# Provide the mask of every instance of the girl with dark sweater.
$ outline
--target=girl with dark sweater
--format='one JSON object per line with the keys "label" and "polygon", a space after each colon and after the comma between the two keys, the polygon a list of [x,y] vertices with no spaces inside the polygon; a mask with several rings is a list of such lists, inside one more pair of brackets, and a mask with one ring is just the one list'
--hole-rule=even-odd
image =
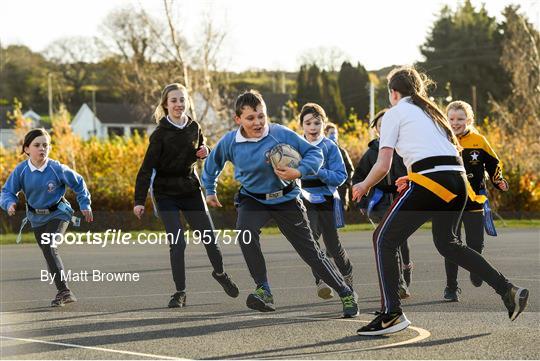
{"label": "girl with dark sweater", "polygon": [[224,271],[221,251],[215,238],[213,222],[201,192],[199,179],[195,169],[197,160],[206,158],[211,150],[204,144],[205,140],[199,124],[190,118],[185,112],[189,105],[188,91],[182,84],[174,83],[168,85],[163,89],[160,100],[154,114],[158,126],[150,137],[150,142],[143,162],[137,176],[135,190],[135,206],[132,212],[140,219],[144,212],[147,193],[150,186],[155,200],[155,206],[169,236],[170,260],[176,291],[171,297],[168,307],[173,308],[186,306],[185,262],[184,255],[186,244],[184,237],[184,229],[179,216],[180,210],[193,231],[199,231],[203,234],[209,234],[209,239],[203,242],[213,268],[212,275],[230,297],[237,297],[239,293],[238,287]]}

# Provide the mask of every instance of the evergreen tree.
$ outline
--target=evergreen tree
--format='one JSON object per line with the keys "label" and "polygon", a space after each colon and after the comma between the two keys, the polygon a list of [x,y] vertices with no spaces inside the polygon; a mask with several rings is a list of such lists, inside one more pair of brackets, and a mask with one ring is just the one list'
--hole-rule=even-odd
{"label": "evergreen tree", "polygon": [[432,95],[445,98],[450,95],[454,99],[464,100],[472,104],[473,100],[472,87],[476,87],[477,118],[481,118],[487,115],[489,108],[488,101],[491,94],[495,100],[503,99],[509,94],[508,77],[500,63],[502,32],[494,17],[489,16],[484,6],[478,10],[471,4],[470,0],[466,0],[454,13],[448,6],[443,7],[438,19],[435,23],[426,41],[419,49],[426,60],[418,65],[436,81],[438,87]]}
{"label": "evergreen tree", "polygon": [[334,122],[340,124],[344,123],[347,119],[345,108],[342,102],[338,85],[336,80],[328,72],[324,71],[321,73],[322,85],[322,100],[320,104],[324,108],[326,112],[328,117]]}
{"label": "evergreen tree", "polygon": [[344,62],[342,65],[338,75],[338,84],[342,102],[345,108],[347,117],[354,113],[361,118],[365,118],[369,111],[369,78],[367,70],[359,62],[355,68],[348,62]]}

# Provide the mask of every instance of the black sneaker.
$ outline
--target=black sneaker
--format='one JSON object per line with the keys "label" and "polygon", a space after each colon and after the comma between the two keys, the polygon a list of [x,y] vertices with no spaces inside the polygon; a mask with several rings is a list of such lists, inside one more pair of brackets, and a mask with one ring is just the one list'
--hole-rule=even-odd
{"label": "black sneaker", "polygon": [[402,330],[408,327],[411,323],[402,312],[399,312],[387,314],[388,313],[380,313],[372,322],[365,326],[357,330],[357,334],[364,336],[375,336],[388,334],[397,332]]}
{"label": "black sneaker", "polygon": [[477,275],[473,273],[470,273],[470,278],[471,282],[475,287],[479,287],[483,284],[483,280]]}
{"label": "black sneaker", "polygon": [[406,283],[407,287],[409,287],[411,282],[412,276],[412,272],[414,268],[414,264],[412,262],[407,265],[404,265],[403,268],[403,277]]}
{"label": "black sneaker", "polygon": [[522,311],[526,308],[528,299],[529,293],[528,289],[517,287],[512,285],[507,292],[502,298],[506,307],[508,310],[509,317],[511,321],[514,321]]}
{"label": "black sneaker", "polygon": [[186,294],[184,291],[180,291],[178,292],[177,292],[171,296],[171,300],[169,301],[168,306],[170,308],[181,308],[186,306]]}
{"label": "black sneaker", "polygon": [[61,307],[69,303],[75,302],[78,300],[70,290],[64,290],[59,292],[58,293],[55,298],[51,302],[51,307]]}
{"label": "black sneaker", "polygon": [[217,275],[215,271],[212,272],[212,277],[221,285],[227,295],[234,298],[238,297],[239,293],[239,290],[237,286],[232,280],[227,273],[224,273],[220,275]]}
{"label": "black sneaker", "polygon": [[343,303],[343,318],[353,318],[358,316],[359,315],[357,302],[355,296],[352,294],[350,294],[345,296],[341,297],[342,305]]}
{"label": "black sneaker", "polygon": [[270,312],[275,311],[274,302],[272,294],[268,292],[262,287],[258,287],[254,292],[248,295],[246,302],[248,308],[262,312]]}
{"label": "black sneaker", "polygon": [[454,288],[446,287],[444,291],[444,296],[443,294],[444,300],[445,300],[449,302],[459,302],[459,298],[458,293],[461,294],[461,289],[458,287]]}

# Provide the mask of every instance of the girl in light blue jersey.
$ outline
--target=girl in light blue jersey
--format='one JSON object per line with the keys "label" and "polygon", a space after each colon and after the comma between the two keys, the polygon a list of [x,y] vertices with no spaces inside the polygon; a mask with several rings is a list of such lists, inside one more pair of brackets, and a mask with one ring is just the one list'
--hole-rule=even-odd
{"label": "girl in light blue jersey", "polygon": [[81,210],[87,222],[93,222],[90,194],[82,177],[67,166],[48,158],[51,147],[51,137],[45,129],[33,129],[26,134],[21,151],[27,155],[28,159],[18,164],[7,180],[1,191],[0,200],[0,207],[6,211],[10,217],[14,215],[18,201],[17,194],[22,191],[26,199],[26,211],[27,217],[23,221],[23,226],[28,220],[32,227],[36,240],[44,255],[49,271],[57,289],[57,294],[51,303],[51,307],[58,307],[68,303],[75,302],[76,298],[61,275],[64,271],[64,267],[56,247],[51,245],[52,234],[59,237],[65,233],[74,212],[69,203],[64,197],[67,186],[75,192]]}
{"label": "girl in light blue jersey", "polygon": [[[300,123],[304,131],[304,137],[311,144],[321,149],[323,154],[323,164],[316,175],[306,175],[301,178],[302,195],[315,242],[318,241],[321,236],[329,255],[333,258],[336,265],[350,289],[353,290],[353,268],[348,256],[339,239],[338,228],[344,226],[343,219],[343,208],[337,188],[347,180],[347,174],[345,165],[338,146],[331,140],[325,137],[323,132],[327,117],[323,108],[315,103],[308,103],[303,106],[299,117]],[[329,299],[333,297],[333,290],[314,272],[317,289],[317,295],[323,299]]]}

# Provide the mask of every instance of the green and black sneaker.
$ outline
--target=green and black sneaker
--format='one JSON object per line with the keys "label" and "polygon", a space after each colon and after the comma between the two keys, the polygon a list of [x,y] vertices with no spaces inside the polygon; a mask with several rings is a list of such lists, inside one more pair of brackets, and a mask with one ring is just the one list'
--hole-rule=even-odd
{"label": "green and black sneaker", "polygon": [[343,306],[343,318],[353,318],[358,316],[359,315],[357,302],[354,295],[350,294],[345,296],[341,297],[341,299]]}
{"label": "green and black sneaker", "polygon": [[248,295],[246,302],[248,308],[262,312],[268,312],[275,311],[274,302],[272,294],[264,289],[263,287],[257,287],[255,291]]}

